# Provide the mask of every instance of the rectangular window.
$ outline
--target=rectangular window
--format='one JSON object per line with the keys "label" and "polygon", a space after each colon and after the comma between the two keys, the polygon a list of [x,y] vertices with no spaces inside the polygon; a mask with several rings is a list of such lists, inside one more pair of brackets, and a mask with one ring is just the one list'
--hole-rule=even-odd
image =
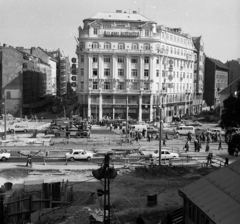
{"label": "rectangular window", "polygon": [[147,64],[149,63],[149,57],[144,57],[144,63]]}
{"label": "rectangular window", "polygon": [[98,29],[97,28],[93,28],[95,29],[93,30],[95,35],[97,35]]}
{"label": "rectangular window", "polygon": [[97,82],[93,82],[93,89],[98,89],[98,83]]}
{"label": "rectangular window", "polygon": [[144,83],[144,90],[149,90],[149,88],[147,87],[149,87],[148,83]]}
{"label": "rectangular window", "polygon": [[144,77],[148,77],[149,75],[149,70],[144,70]]}
{"label": "rectangular window", "polygon": [[110,82],[104,82],[104,89],[110,89]]}
{"label": "rectangular window", "polygon": [[124,57],[118,57],[118,63],[124,63]]}
{"label": "rectangular window", "polygon": [[124,76],[124,69],[118,69],[118,76]]}
{"label": "rectangular window", "polygon": [[157,58],[156,61],[157,64],[159,64],[159,58]]}
{"label": "rectangular window", "polygon": [[149,36],[150,34],[149,30],[145,30],[145,36]]}
{"label": "rectangular window", "polygon": [[124,82],[119,82],[117,88],[117,89],[122,90],[124,90]]}
{"label": "rectangular window", "polygon": [[85,62],[84,61],[84,57],[85,56],[81,55],[81,63]]}
{"label": "rectangular window", "polygon": [[110,63],[110,57],[104,57],[104,63]]}
{"label": "rectangular window", "polygon": [[80,89],[84,89],[84,82],[81,82],[81,84]]}
{"label": "rectangular window", "polygon": [[105,68],[104,71],[104,76],[110,76],[110,69]]}
{"label": "rectangular window", "polygon": [[131,71],[131,75],[134,77],[137,77],[137,69],[132,69]]}
{"label": "rectangular window", "polygon": [[93,62],[98,62],[98,56],[93,56]]}
{"label": "rectangular window", "polygon": [[156,70],[156,77],[159,77],[159,70]]}
{"label": "rectangular window", "polygon": [[97,76],[98,74],[98,69],[93,69],[93,76]]}
{"label": "rectangular window", "polygon": [[84,68],[81,68],[81,75],[84,76]]}
{"label": "rectangular window", "polygon": [[138,58],[136,57],[132,57],[131,59],[131,63],[138,63]]}
{"label": "rectangular window", "polygon": [[156,83],[157,90],[159,90],[159,82]]}
{"label": "rectangular window", "polygon": [[137,83],[135,82],[133,83],[132,84],[132,90],[137,90]]}

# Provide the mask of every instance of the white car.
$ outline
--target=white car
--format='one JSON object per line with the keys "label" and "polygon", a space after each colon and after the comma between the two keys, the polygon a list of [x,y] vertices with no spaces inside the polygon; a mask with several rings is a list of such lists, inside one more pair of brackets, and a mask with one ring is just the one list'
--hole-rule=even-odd
{"label": "white car", "polygon": [[[179,154],[177,153],[167,151],[169,150],[163,149],[161,151],[161,157],[162,161],[164,159],[170,159],[179,158]],[[158,149],[154,149],[154,150],[145,151],[145,150],[140,151],[140,154],[145,156],[149,156],[152,157],[157,158],[159,157],[159,153]]]}
{"label": "white car", "polygon": [[81,159],[85,159],[89,161],[94,157],[95,153],[91,152],[92,151],[87,151],[83,149],[73,149],[68,153],[66,153],[66,159],[73,161],[76,160]]}
{"label": "white car", "polygon": [[5,161],[10,158],[10,153],[4,152],[0,152],[0,160]]}
{"label": "white car", "polygon": [[26,124],[17,124],[13,127],[9,128],[9,131],[13,133],[16,132],[28,132],[30,128],[30,126]]}

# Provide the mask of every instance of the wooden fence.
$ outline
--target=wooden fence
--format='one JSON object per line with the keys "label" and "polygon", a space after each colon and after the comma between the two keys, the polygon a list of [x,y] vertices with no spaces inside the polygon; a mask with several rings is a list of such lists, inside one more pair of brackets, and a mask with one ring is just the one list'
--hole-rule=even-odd
{"label": "wooden fence", "polygon": [[36,211],[40,210],[43,208],[52,208],[57,207],[70,206],[72,202],[73,194],[73,187],[68,185],[68,180],[65,184],[63,180],[63,182],[51,183],[45,183],[41,184],[40,189],[35,189],[40,187],[38,186],[25,186],[24,192],[16,197],[11,197],[6,199],[3,204],[3,209],[4,219],[4,224],[12,223],[15,224],[23,224],[31,221],[31,214]]}

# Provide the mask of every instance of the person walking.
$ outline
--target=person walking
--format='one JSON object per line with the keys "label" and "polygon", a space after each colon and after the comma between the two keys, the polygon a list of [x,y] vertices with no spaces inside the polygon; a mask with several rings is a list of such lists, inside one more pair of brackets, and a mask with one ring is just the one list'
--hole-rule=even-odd
{"label": "person walking", "polygon": [[212,159],[213,155],[212,152],[209,152],[208,156],[207,157],[207,166],[212,164]]}
{"label": "person walking", "polygon": [[147,139],[150,143],[151,139],[150,134],[148,131],[147,135]]}
{"label": "person walking", "polygon": [[139,146],[140,146],[139,140],[139,136],[140,135],[136,134],[135,139]]}
{"label": "person walking", "polygon": [[185,149],[187,149],[184,151],[188,152],[189,150],[189,142],[188,139],[185,145]]}
{"label": "person walking", "polygon": [[207,142],[205,152],[209,152],[210,148],[209,144]]}
{"label": "person walking", "polygon": [[197,149],[198,142],[196,138],[194,141],[194,150],[196,153]]}
{"label": "person walking", "polygon": [[221,150],[219,149],[223,150],[222,147],[221,140],[220,138],[219,143],[218,150]]}
{"label": "person walking", "polygon": [[166,146],[166,139],[164,137],[163,142],[163,146]]}

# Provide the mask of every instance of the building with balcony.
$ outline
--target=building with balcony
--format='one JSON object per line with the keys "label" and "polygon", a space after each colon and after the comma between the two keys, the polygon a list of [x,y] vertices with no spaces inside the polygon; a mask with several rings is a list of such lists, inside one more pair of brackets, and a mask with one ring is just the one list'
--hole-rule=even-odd
{"label": "building with balcony", "polygon": [[181,115],[191,112],[193,99],[194,61],[194,52],[195,48],[191,36],[182,32],[181,28],[169,28],[150,20],[134,11],[128,14],[117,9],[117,13],[99,13],[92,17],[84,20],[83,28],[79,26],[79,44],[76,51],[78,58],[78,99],[81,106],[81,116],[86,117],[94,116],[100,120],[107,117],[114,118],[126,118],[126,106],[127,100],[129,109],[128,114],[131,118],[141,120],[154,120],[157,114],[157,107],[159,104],[163,105],[163,115],[166,121],[170,121],[173,115]]}
{"label": "building with balcony", "polygon": [[205,80],[204,89],[204,99],[208,107],[216,108],[216,107],[220,106],[220,97],[219,92],[228,86],[229,81],[229,68],[220,61],[212,58],[206,57],[205,62],[205,75],[204,82]]}
{"label": "building with balcony", "polygon": [[205,64],[205,60],[204,45],[202,36],[198,37],[193,37],[193,42],[196,49],[195,52],[194,71],[194,84],[193,103],[193,113],[196,114],[200,113],[202,111],[204,83],[204,76],[205,70],[204,72]]}
{"label": "building with balcony", "polygon": [[48,51],[50,54],[54,56],[54,57],[57,61],[57,73],[56,80],[57,92],[57,96],[65,96],[67,93],[67,77],[70,72],[70,64],[69,57],[65,57],[64,52],[61,52],[59,48],[58,50],[54,51]]}

